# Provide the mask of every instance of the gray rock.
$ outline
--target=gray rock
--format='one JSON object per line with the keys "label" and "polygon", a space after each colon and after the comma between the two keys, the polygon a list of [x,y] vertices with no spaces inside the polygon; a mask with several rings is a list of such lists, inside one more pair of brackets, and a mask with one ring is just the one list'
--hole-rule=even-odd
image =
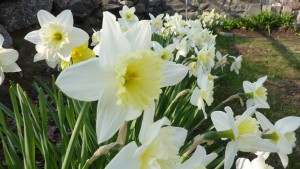
{"label": "gray rock", "polygon": [[12,39],[10,35],[5,28],[5,27],[0,24],[0,33],[4,38],[4,42],[2,47],[9,48],[11,48],[13,44],[13,43]]}
{"label": "gray rock", "polygon": [[12,0],[14,1],[9,1],[1,2],[0,5],[1,12],[0,19],[0,24],[1,24],[6,28],[8,32],[10,32],[24,28],[36,23],[37,23],[37,12],[42,9],[49,11],[52,9],[53,0]]}
{"label": "gray rock", "polygon": [[271,5],[262,5],[262,12],[271,12]]}
{"label": "gray rock", "polygon": [[256,3],[258,4],[253,4],[249,5],[248,12],[247,10],[247,15],[254,15],[258,14],[262,12],[262,7],[260,3]]}
{"label": "gray rock", "polygon": [[271,12],[279,14],[281,11],[282,6],[272,6],[271,8]]}
{"label": "gray rock", "polygon": [[119,4],[118,0],[102,0],[102,10],[109,10],[120,9],[121,7],[120,2]]}
{"label": "gray rock", "polygon": [[281,14],[282,13],[292,13],[292,8],[289,6],[282,6]]}
{"label": "gray rock", "polygon": [[94,10],[100,6],[101,2],[101,0],[54,0],[55,7],[56,7],[59,12],[60,12],[66,9],[70,9],[75,17],[83,18],[91,14]]}

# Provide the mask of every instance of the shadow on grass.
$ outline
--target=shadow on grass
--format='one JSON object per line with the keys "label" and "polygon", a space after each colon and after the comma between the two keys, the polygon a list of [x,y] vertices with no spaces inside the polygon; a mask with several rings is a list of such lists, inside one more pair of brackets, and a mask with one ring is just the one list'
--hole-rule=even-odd
{"label": "shadow on grass", "polygon": [[260,34],[265,37],[268,41],[270,41],[275,50],[283,56],[283,58],[287,60],[289,65],[290,66],[294,67],[296,70],[300,72],[300,62],[296,55],[283,44],[271,36],[268,35],[262,32],[257,32]]}

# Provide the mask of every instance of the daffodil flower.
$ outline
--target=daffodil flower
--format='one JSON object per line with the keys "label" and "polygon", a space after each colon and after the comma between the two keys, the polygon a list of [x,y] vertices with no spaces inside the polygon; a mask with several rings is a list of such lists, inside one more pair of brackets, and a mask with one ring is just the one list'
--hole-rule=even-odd
{"label": "daffodil flower", "polygon": [[72,52],[71,57],[71,61],[67,62],[65,61],[61,61],[61,69],[64,69],[69,66],[73,64],[75,64],[89,59],[92,58],[96,57],[95,53],[88,47],[88,42],[80,46],[73,49]]}
{"label": "daffodil flower", "polygon": [[214,84],[213,81],[209,80],[209,79],[208,75],[205,75],[198,73],[197,84],[200,87],[196,87],[193,91],[190,101],[192,105],[198,106],[198,109],[203,111],[203,113],[206,120],[207,116],[205,109],[205,103],[209,106],[211,105],[214,99],[213,96],[213,88]]}
{"label": "daffodil flower", "polygon": [[2,47],[4,40],[3,36],[0,33],[0,86],[3,82],[5,77],[4,74],[4,72],[17,72],[21,71],[20,67],[15,63],[18,58],[18,53],[16,50],[12,49],[6,49]]}
{"label": "daffodil flower", "polygon": [[168,61],[163,61],[157,53],[150,50],[151,46],[151,27],[148,21],[141,21],[124,34],[121,30],[119,23],[116,20],[115,16],[108,12],[104,12],[102,40],[99,51],[99,58],[94,58],[71,66],[65,69],[58,77],[56,83],[59,88],[68,96],[72,98],[84,101],[94,101],[98,100],[96,126],[97,137],[99,144],[113,136],[120,127],[123,122],[135,119],[140,116],[141,112],[149,108],[152,101],[158,98],[162,87],[178,84],[184,78],[188,71],[186,66]]}
{"label": "daffodil flower", "polygon": [[215,50],[214,46],[211,46],[205,45],[199,52],[197,48],[193,48],[195,49],[196,56],[198,61],[203,67],[204,68],[209,71],[214,67],[215,63],[214,59],[215,57]]}
{"label": "daffodil flower", "polygon": [[158,31],[162,29],[161,28],[163,27],[163,19],[162,19],[164,15],[165,14],[161,14],[156,17],[154,17],[150,12],[149,15],[151,20],[151,24],[152,30],[153,33]]}
{"label": "daffodil flower", "polygon": [[36,49],[38,53],[34,57],[34,62],[42,60],[46,60],[47,64],[52,68],[56,67],[60,60],[69,61],[71,57],[72,49],[83,44],[88,41],[89,37],[87,33],[80,29],[73,26],[73,16],[70,10],[66,10],[62,12],[56,17],[44,10],[40,10],[37,14],[38,20],[40,24],[41,28],[40,30],[29,32],[25,37],[25,39],[35,44],[36,44]]}
{"label": "daffodil flower", "polygon": [[182,128],[169,126],[171,122],[166,118],[162,119],[153,123],[154,108],[145,112],[139,137],[139,140],[142,144],[139,148],[136,143],[132,142],[125,146],[110,162],[105,169],[119,169],[121,165],[123,169],[129,169],[174,169],[177,163],[179,163],[179,155],[178,157],[180,147],[182,146],[186,138],[187,134],[187,130]]}
{"label": "daffodil flower", "polygon": [[266,140],[259,137],[260,133],[258,124],[257,120],[251,117],[254,113],[257,107],[252,107],[246,110],[241,116],[237,116],[235,121],[231,107],[226,106],[225,109],[226,113],[222,111],[214,111],[211,115],[212,121],[215,127],[219,134],[223,139],[229,138],[232,140],[226,145],[225,156],[224,169],[230,169],[233,163],[238,151],[247,152],[251,152],[255,153],[257,151],[277,152],[278,148],[272,143]]}
{"label": "daffodil flower", "polygon": [[125,22],[131,23],[135,23],[139,21],[137,17],[134,13],[135,13],[135,7],[133,7],[129,8],[128,6],[124,5],[121,11],[119,11],[120,14],[123,19],[127,21]]}
{"label": "daffodil flower", "polygon": [[215,65],[215,67],[216,69],[220,67],[221,67],[221,68],[223,72],[223,69],[227,62],[227,57],[228,55],[227,54],[223,56],[222,55],[218,50],[216,53],[216,57],[218,61],[217,62]]}
{"label": "daffodil flower", "polygon": [[273,169],[275,168],[265,163],[265,159],[261,156],[258,156],[258,157],[254,159],[250,162],[250,160],[245,158],[238,158],[236,162],[236,169]]}
{"label": "daffodil flower", "polygon": [[279,120],[273,125],[264,115],[259,112],[255,112],[257,118],[260,124],[261,128],[265,131],[263,137],[276,144],[279,149],[279,150],[278,154],[280,158],[284,168],[286,168],[288,164],[288,158],[287,154],[291,154],[292,152],[292,148],[296,146],[295,141],[296,143],[296,136],[294,131],[300,126],[300,117],[293,116],[289,116]]}
{"label": "daffodil flower", "polygon": [[153,43],[153,47],[154,51],[158,52],[160,56],[163,60],[170,60],[173,56],[173,51],[175,50],[175,46],[174,44],[170,44],[164,48],[157,42],[155,40]]}
{"label": "daffodil flower", "polygon": [[235,74],[239,74],[239,69],[241,68],[242,56],[241,55],[237,57],[229,56],[230,57],[234,59],[234,63],[233,61],[232,64],[230,68],[230,71],[234,71],[233,70],[237,73]]}
{"label": "daffodil flower", "polygon": [[267,76],[266,76],[259,78],[256,82],[252,83],[248,81],[244,81],[243,84],[243,88],[246,94],[250,97],[247,101],[247,106],[249,107],[256,106],[259,108],[270,108],[269,104],[267,102],[267,90],[263,85],[267,78]]}
{"label": "daffodil flower", "polygon": [[211,163],[214,159],[216,159],[218,155],[216,153],[206,154],[206,149],[205,151],[204,147],[203,147],[199,145],[191,157],[182,164],[178,164],[176,168],[177,169],[206,169],[206,166]]}

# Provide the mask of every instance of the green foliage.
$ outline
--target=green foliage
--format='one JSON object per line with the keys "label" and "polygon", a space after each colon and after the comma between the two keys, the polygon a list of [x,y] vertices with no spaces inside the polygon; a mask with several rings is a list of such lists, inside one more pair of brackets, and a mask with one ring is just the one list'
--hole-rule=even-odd
{"label": "green foliage", "polygon": [[287,29],[290,28],[294,28],[293,23],[293,18],[292,14],[288,13],[282,14],[275,14],[271,12],[263,12],[256,15],[230,19],[226,20],[223,25],[223,29],[227,30],[231,30],[235,28],[238,28],[243,30],[247,30],[254,31],[255,29],[259,29],[266,30],[270,35],[271,30],[276,29],[280,27],[283,27]]}

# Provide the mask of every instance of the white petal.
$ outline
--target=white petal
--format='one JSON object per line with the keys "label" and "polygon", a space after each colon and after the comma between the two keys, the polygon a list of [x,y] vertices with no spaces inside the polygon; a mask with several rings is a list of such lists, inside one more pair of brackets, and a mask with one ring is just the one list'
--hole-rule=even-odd
{"label": "white petal", "polygon": [[37,16],[39,22],[41,27],[42,27],[47,24],[56,20],[56,17],[52,15],[52,14],[47,11],[43,10],[39,10],[41,11],[38,11]]}
{"label": "white petal", "polygon": [[256,83],[256,89],[257,89],[262,86],[265,81],[266,81],[267,77],[268,76],[264,76],[264,77],[259,78]]}
{"label": "white petal", "polygon": [[3,82],[5,77],[3,71],[1,67],[0,68],[0,86]]}
{"label": "white petal", "polygon": [[111,73],[103,71],[100,66],[98,58],[93,58],[88,60],[71,66],[67,68],[63,71],[61,73],[58,77],[56,81],[57,86],[69,97],[84,101],[94,101],[99,99],[103,91],[104,87],[111,85],[114,75]]}
{"label": "white petal", "polygon": [[46,57],[40,53],[37,53],[34,57],[34,62],[40,61],[46,59]]}
{"label": "white petal", "polygon": [[50,67],[54,69],[60,62],[60,59],[56,59],[58,60],[46,60],[47,65]]}
{"label": "white petal", "polygon": [[17,51],[13,49],[3,49],[1,50],[0,51],[0,61],[1,65],[0,66],[3,65],[9,65],[13,63],[18,59],[18,55],[19,55]]}
{"label": "white petal", "polygon": [[138,50],[150,49],[151,45],[151,27],[149,21],[144,20],[139,22],[125,33],[126,36],[131,45],[131,48],[133,51]]}
{"label": "white petal", "polygon": [[70,61],[71,57],[72,49],[69,45],[67,48],[67,46],[64,48],[60,49],[59,53],[58,51],[58,56],[63,60],[67,62]]}
{"label": "white petal", "polygon": [[[251,163],[249,159],[243,158],[238,158],[236,161],[236,169],[253,169]],[[257,169],[259,168],[254,168]]]}
{"label": "white petal", "polygon": [[183,145],[187,136],[187,130],[183,128],[179,127],[178,127],[166,126],[168,127],[163,127],[161,130],[161,132],[173,133],[170,135],[174,136],[174,139],[172,145],[174,145],[174,146],[179,148],[180,147]]}
{"label": "white petal", "polygon": [[100,42],[93,48],[93,52],[98,56],[100,55],[100,46],[102,41]]}
{"label": "white petal", "polygon": [[233,131],[235,138],[238,137],[238,129],[235,121],[233,116],[233,112],[231,108],[228,106],[227,106],[223,109],[225,109],[227,116],[227,118],[231,127],[231,128]]}
{"label": "white petal", "polygon": [[71,31],[73,27],[73,16],[71,11],[69,10],[65,10],[63,11],[56,17],[59,25],[63,26],[65,28],[69,31]]}
{"label": "white petal", "polygon": [[164,66],[164,77],[162,85],[162,87],[170,86],[175,85],[180,82],[185,77],[188,72],[188,67],[181,64],[177,64],[173,62],[167,61],[165,61],[163,62]]}
{"label": "white petal", "polygon": [[282,153],[278,153],[279,156],[282,164],[285,169],[288,165],[289,160],[287,155]]}
{"label": "white petal", "polygon": [[281,153],[287,154],[291,154],[292,152],[292,147],[287,139],[283,136],[282,135],[277,143],[277,146],[279,149]]}
{"label": "white petal", "polygon": [[40,39],[39,31],[37,30],[35,31],[33,31],[27,34],[24,38],[26,40],[31,42],[35,44],[38,44],[42,42],[41,37]]}
{"label": "white petal", "polygon": [[259,97],[255,97],[254,104],[255,106],[256,104],[257,108],[264,108],[266,109],[270,108],[269,104],[264,100],[263,99]]}
{"label": "white petal", "polygon": [[120,166],[122,166],[122,169],[139,169],[139,163],[138,158],[134,157],[133,155],[134,153],[138,148],[135,142],[131,142],[122,149],[109,163],[105,168],[106,169],[120,169]]}
{"label": "white petal", "polygon": [[270,155],[270,152],[265,152],[259,151],[255,153],[257,156],[261,156],[262,157],[266,160]]}
{"label": "white petal", "polygon": [[224,169],[230,169],[233,164],[235,157],[237,154],[238,149],[237,149],[238,147],[236,142],[234,141],[232,141],[227,144],[225,152]]}
{"label": "white petal", "polygon": [[4,37],[0,34],[0,47],[2,47],[4,41]]}
{"label": "white petal", "polygon": [[72,48],[77,47],[87,42],[88,42],[89,38],[89,35],[83,30],[79,28],[73,27],[72,32],[70,34],[70,40],[71,46]]}
{"label": "white petal", "polygon": [[284,135],[284,134],[288,132],[292,132],[296,130],[298,127],[299,129],[300,123],[300,117],[293,116],[290,116],[283,118],[279,120],[275,123],[275,126],[280,133]]}
{"label": "white petal", "polygon": [[251,161],[251,163],[254,169],[255,166],[255,169],[265,169],[265,161],[263,157],[262,156],[258,156],[258,157]]}
{"label": "white petal", "polygon": [[225,112],[219,111],[214,111],[213,113],[212,111],[211,118],[213,123],[217,131],[219,131],[230,130],[231,128],[230,122],[228,120],[227,114]]}
{"label": "white petal", "polygon": [[200,91],[197,86],[193,91],[192,95],[191,96],[190,102],[192,105],[197,106],[198,100],[200,95]]}
{"label": "white petal", "polygon": [[257,119],[260,124],[261,128],[265,131],[268,131],[268,133],[271,133],[275,131],[274,125],[262,114],[261,113],[256,111],[255,114]]}
{"label": "white petal", "polygon": [[126,121],[130,121],[135,119],[139,117],[142,113],[142,110],[138,110],[132,107],[128,107],[128,109],[129,109],[127,114],[126,117]]}
{"label": "white petal", "polygon": [[97,138],[98,144],[100,144],[112,137],[119,129],[124,121],[126,120],[126,116],[128,112],[128,109],[120,105],[117,105],[117,97],[115,94],[116,92],[108,87],[106,89],[105,88],[101,97],[98,102],[97,109],[96,128]]}
{"label": "white petal", "polygon": [[246,119],[246,118],[251,117],[252,117],[252,116],[255,112],[257,107],[255,106],[249,108],[236,120],[236,124],[238,125]]}
{"label": "white petal", "polygon": [[101,43],[100,48],[100,53],[99,57],[101,60],[100,64],[101,63],[104,67],[105,69],[110,70],[115,69],[116,64],[115,63],[120,56],[130,52],[131,51],[131,47],[127,39],[123,33],[122,32],[120,26],[118,22],[116,22],[116,17],[112,14],[108,12],[103,12],[103,26],[102,31],[103,29],[102,36],[102,42],[106,42],[105,43]]}
{"label": "white petal", "polygon": [[278,152],[279,150],[276,145],[271,142],[267,140],[265,140],[257,136],[248,134],[243,134],[245,135],[240,135],[238,139],[238,146],[240,151],[245,152],[252,152],[254,153],[258,151],[271,152]]}
{"label": "white petal", "polygon": [[19,66],[15,63],[13,63],[9,65],[4,65],[2,66],[3,72],[20,72],[21,70]]}
{"label": "white petal", "polygon": [[252,83],[248,81],[244,81],[243,84],[243,88],[246,94],[247,93],[251,93],[254,89],[253,88],[253,84]]}

